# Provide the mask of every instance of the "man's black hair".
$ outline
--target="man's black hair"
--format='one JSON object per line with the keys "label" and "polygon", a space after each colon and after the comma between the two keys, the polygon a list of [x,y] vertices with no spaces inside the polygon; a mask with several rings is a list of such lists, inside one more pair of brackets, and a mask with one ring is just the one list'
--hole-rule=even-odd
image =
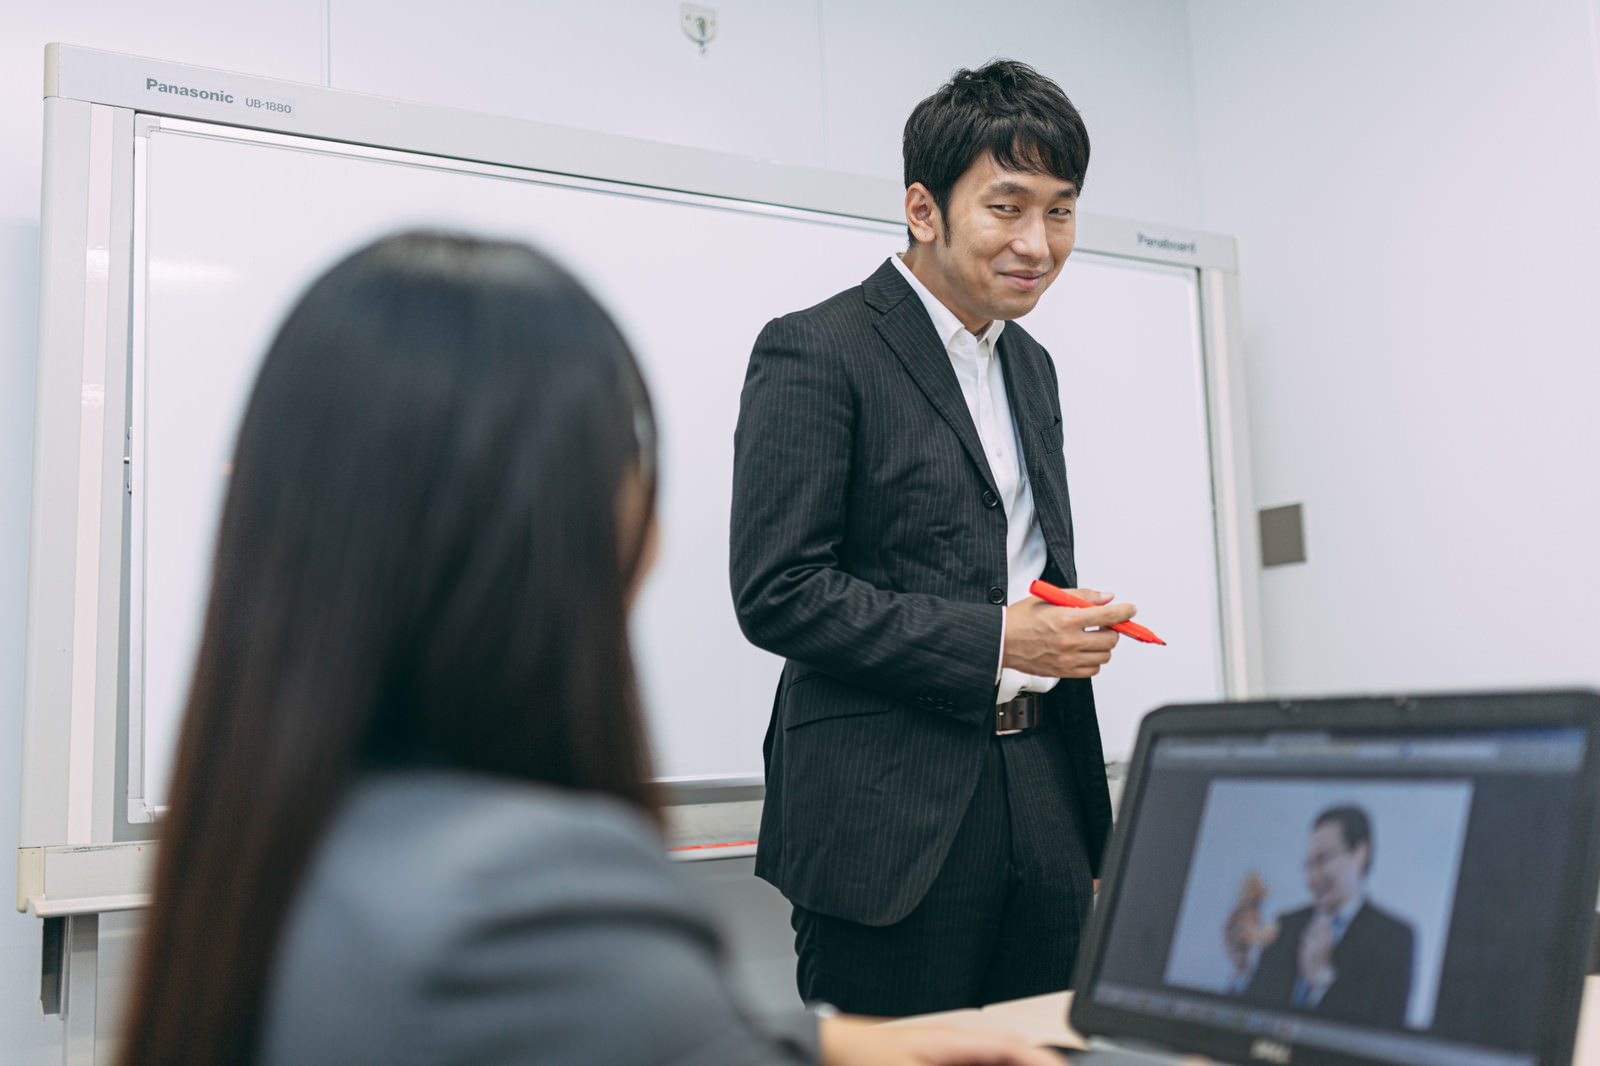
{"label": "man's black hair", "polygon": [[1369,847],[1363,869],[1363,877],[1370,872],[1374,854],[1369,815],[1363,808],[1355,805],[1340,805],[1324,809],[1313,822],[1313,831],[1325,824],[1337,824],[1340,828],[1347,850],[1353,850],[1364,843]]}
{"label": "man's black hair", "polygon": [[[903,135],[904,180],[907,188],[918,181],[926,187],[946,220],[953,185],[986,152],[1005,170],[1045,174],[1073,182],[1081,191],[1090,155],[1090,141],[1081,116],[1058,85],[1029,66],[1016,60],[997,59],[976,70],[961,69],[941,88],[918,104],[906,122]],[[951,239],[946,221],[945,241]]]}

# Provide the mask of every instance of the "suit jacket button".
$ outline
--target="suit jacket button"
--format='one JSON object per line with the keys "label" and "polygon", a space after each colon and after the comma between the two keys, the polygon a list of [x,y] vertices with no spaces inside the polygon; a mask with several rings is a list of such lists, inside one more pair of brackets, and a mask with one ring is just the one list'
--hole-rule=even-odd
{"label": "suit jacket button", "polygon": [[992,490],[985,490],[982,497],[982,501],[987,508],[994,509],[998,504],[998,498]]}
{"label": "suit jacket button", "polygon": [[998,586],[990,588],[988,592],[988,600],[993,604],[1004,604],[1006,595],[1005,590]]}

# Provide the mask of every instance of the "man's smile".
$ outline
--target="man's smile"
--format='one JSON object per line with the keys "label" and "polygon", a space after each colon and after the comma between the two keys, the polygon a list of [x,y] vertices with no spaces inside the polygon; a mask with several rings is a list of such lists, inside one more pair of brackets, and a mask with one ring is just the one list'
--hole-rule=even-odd
{"label": "man's smile", "polygon": [[1007,282],[1028,293],[1035,290],[1042,284],[1047,272],[1021,271],[1005,271],[1000,274]]}

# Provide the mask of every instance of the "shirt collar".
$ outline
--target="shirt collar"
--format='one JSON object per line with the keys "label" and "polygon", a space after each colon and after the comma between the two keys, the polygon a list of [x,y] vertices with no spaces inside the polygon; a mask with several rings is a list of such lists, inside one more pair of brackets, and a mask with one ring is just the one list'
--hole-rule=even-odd
{"label": "shirt collar", "polygon": [[[904,262],[900,254],[889,256],[890,261],[908,282],[927,310],[936,332],[947,351],[960,332],[965,330],[964,326],[951,310],[947,307],[921,282]],[[995,345],[1006,324],[1004,320],[993,320],[977,338],[979,344]]]}
{"label": "shirt collar", "polygon": [[1337,912],[1332,916],[1336,927],[1340,934],[1346,929],[1355,916],[1366,903],[1365,893],[1358,893]]}

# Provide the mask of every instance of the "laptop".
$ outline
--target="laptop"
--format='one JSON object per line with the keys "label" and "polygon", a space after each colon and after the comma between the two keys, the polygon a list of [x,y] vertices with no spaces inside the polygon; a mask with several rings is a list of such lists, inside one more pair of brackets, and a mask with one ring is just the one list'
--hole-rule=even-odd
{"label": "laptop", "polygon": [[1276,701],[1164,707],[1144,718],[1108,856],[1106,879],[1078,963],[1068,1022],[1092,1042],[1080,1062],[1149,1061],[1149,1052],[1195,1054],[1239,1064],[1420,1064],[1424,1066],[1570,1066],[1596,905],[1600,786],[1600,693],[1574,691]]}

